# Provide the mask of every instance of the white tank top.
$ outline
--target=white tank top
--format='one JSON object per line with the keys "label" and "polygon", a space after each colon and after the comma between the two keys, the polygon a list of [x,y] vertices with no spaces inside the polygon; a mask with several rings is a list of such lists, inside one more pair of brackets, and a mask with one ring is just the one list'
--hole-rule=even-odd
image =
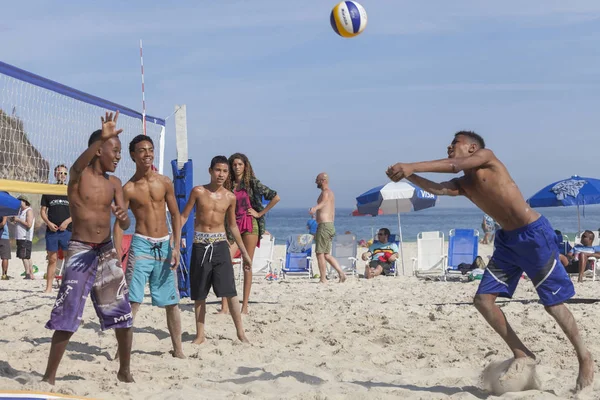
{"label": "white tank top", "polygon": [[[22,225],[18,223],[16,224],[15,235],[16,240],[25,240],[32,241],[33,237],[33,233],[35,224],[35,218],[33,218],[31,227],[28,229]],[[17,218],[21,220],[26,222],[28,210],[33,210],[29,207],[24,210],[20,211]]]}

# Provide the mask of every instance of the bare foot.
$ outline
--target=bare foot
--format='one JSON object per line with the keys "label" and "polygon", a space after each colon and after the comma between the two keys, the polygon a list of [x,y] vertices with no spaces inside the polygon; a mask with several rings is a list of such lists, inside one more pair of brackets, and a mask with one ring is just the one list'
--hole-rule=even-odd
{"label": "bare foot", "polygon": [[326,279],[321,279],[320,278],[319,283],[323,284],[327,284],[328,283]]}
{"label": "bare foot", "polygon": [[339,277],[339,283],[344,283],[346,280],[347,279],[346,275],[342,273]]}
{"label": "bare foot", "polygon": [[47,289],[42,293],[47,294],[51,294],[53,292],[52,288],[48,289]]}
{"label": "bare foot", "polygon": [[174,351],[176,350],[172,350],[168,352],[175,358],[185,359],[187,357],[183,354],[182,350]]}
{"label": "bare foot", "polygon": [[42,380],[42,382],[46,382],[54,386],[55,384],[55,379],[54,377],[50,378],[51,377],[44,376]]}
{"label": "bare foot", "polygon": [[196,337],[192,342],[192,344],[200,345],[200,344],[204,343],[206,339],[204,338],[206,337]]}
{"label": "bare foot", "polygon": [[117,374],[117,379],[122,382],[128,383],[132,383],[135,382],[133,378],[133,377],[129,371],[125,372],[123,372],[119,371]]}
{"label": "bare foot", "polygon": [[587,387],[593,385],[594,371],[594,364],[592,356],[590,352],[588,351],[587,355],[584,359],[580,361],[579,372],[576,384],[576,391],[578,392]]}
{"label": "bare foot", "polygon": [[229,314],[229,313],[228,309],[221,309],[221,310],[217,312],[217,314],[221,314],[224,315]]}
{"label": "bare foot", "polygon": [[246,336],[245,337],[245,333],[242,332],[241,335],[239,332],[237,335],[238,339],[242,342],[248,344],[250,343]]}

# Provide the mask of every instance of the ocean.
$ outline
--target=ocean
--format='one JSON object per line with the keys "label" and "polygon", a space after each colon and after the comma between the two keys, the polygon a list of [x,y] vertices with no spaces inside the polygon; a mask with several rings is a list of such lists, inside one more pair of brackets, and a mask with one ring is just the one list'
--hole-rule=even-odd
{"label": "ocean", "polygon": [[[404,242],[415,242],[419,232],[430,231],[442,231],[447,238],[449,231],[456,228],[477,229],[483,234],[481,227],[483,212],[474,207],[464,208],[433,208],[416,212],[401,214],[402,233]],[[393,233],[398,233],[398,221],[396,215],[383,215],[375,217],[366,216],[358,217],[351,215],[352,209],[337,208],[335,222],[336,231],[339,235],[348,231],[356,235],[358,240],[372,238],[379,228],[386,227]],[[308,209],[289,209],[276,207],[267,214],[266,229],[276,237],[276,244],[285,244],[285,240],[288,236],[307,232],[306,225],[309,218]],[[548,218],[554,229],[559,229],[573,240],[578,230],[577,211],[576,207],[562,207],[558,208],[541,208],[535,209]],[[588,229],[597,232],[600,227],[600,206],[586,206],[584,211],[581,207],[581,230]]]}
{"label": "ocean", "polygon": [[[404,242],[415,242],[419,232],[430,231],[442,231],[447,239],[450,230],[458,228],[477,229],[483,234],[481,227],[483,212],[474,207],[456,208],[433,208],[420,211],[402,214],[401,218],[403,238]],[[358,240],[372,238],[379,228],[386,227],[394,234],[398,234],[398,223],[396,215],[383,215],[375,217],[365,216],[357,217],[351,215],[352,208],[336,208],[335,226],[338,234],[342,234],[349,231],[356,235]],[[309,218],[308,208],[280,208],[276,207],[266,215],[266,228],[276,238],[276,244],[284,244],[287,236],[307,233],[306,225]],[[548,218],[554,228],[561,230],[563,234],[567,234],[572,242],[578,230],[577,219],[577,209],[573,207],[559,207],[557,208],[541,208],[535,209]],[[582,230],[588,229],[597,232],[600,227],[600,206],[587,206],[581,209],[581,224]],[[135,221],[130,211],[131,227],[126,233],[134,233]]]}

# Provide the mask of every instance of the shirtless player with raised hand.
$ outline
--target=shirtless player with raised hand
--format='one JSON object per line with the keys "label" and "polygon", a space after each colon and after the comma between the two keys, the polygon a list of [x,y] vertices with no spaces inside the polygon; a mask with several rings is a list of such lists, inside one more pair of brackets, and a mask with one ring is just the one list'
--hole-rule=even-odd
{"label": "shirtless player with raised hand", "polygon": [[[575,295],[574,287],[564,268],[560,265],[558,248],[556,244],[554,231],[547,219],[529,207],[506,168],[486,146],[483,140],[478,134],[468,131],[461,131],[455,134],[454,139],[448,149],[448,158],[434,161],[411,163],[398,163],[389,167],[386,172],[389,178],[396,182],[404,178],[427,191],[438,195],[465,196],[503,227],[496,234],[494,252],[482,279],[474,299],[474,305],[487,321],[509,346],[516,360],[530,358],[535,360],[535,355],[523,344],[509,324],[503,312],[495,303],[497,296],[511,298],[524,271],[531,280],[546,310],[557,322],[574,347],[579,363],[579,372],[576,384],[576,391],[593,384],[594,362],[581,337],[573,316],[564,302]],[[456,173],[464,171],[464,176],[439,184],[415,175],[421,172]]]}
{"label": "shirtless player with raised hand", "polygon": [[115,329],[120,362],[117,378],[124,382],[134,382],[130,369],[130,357],[132,337],[132,316],[124,274],[116,251],[111,240],[111,209],[121,229],[128,229],[130,221],[123,207],[123,193],[120,179],[107,173],[114,172],[121,157],[121,143],[118,135],[123,131],[115,129],[119,113],[107,113],[102,120],[102,130],[94,131],[88,141],[88,146],[71,167],[68,188],[68,197],[72,222],[72,234],[66,256],[63,279],[49,320],[45,327],[54,330],[47,367],[43,380],[54,385],[57,370],[70,338],[79,326],[87,297],[91,291],[96,312],[100,320],[101,329]]}
{"label": "shirtless player with raised hand", "polygon": [[238,340],[248,343],[243,329],[240,308],[235,283],[234,274],[225,227],[225,218],[227,214],[228,227],[241,251],[245,270],[251,270],[252,262],[244,245],[236,221],[235,213],[236,205],[236,198],[234,194],[223,186],[229,174],[229,166],[228,159],[224,156],[216,156],[211,161],[209,172],[212,180],[209,184],[194,187],[191,192],[187,203],[181,215],[181,227],[185,223],[195,205],[196,209],[194,241],[192,250],[190,276],[191,299],[195,301],[195,312],[197,328],[197,334],[193,344],[202,344],[205,340],[205,327],[206,299],[211,287],[217,297],[226,298],[236,328]]}
{"label": "shirtless player with raised hand", "polygon": [[[146,283],[149,282],[152,305],[165,308],[167,324],[173,347],[172,356],[185,359],[181,343],[181,326],[179,305],[179,294],[175,269],[179,266],[181,229],[180,213],[176,202],[173,184],[169,178],[153,170],[154,154],[154,143],[148,135],[138,135],[129,143],[129,152],[136,166],[136,174],[123,186],[124,208],[131,208],[136,221],[135,232],[130,245],[126,277],[134,320],[140,305],[143,301]],[[114,240],[121,260],[121,247],[123,231],[115,221],[114,232]],[[173,225],[172,239],[169,234],[165,204],[169,211]]]}

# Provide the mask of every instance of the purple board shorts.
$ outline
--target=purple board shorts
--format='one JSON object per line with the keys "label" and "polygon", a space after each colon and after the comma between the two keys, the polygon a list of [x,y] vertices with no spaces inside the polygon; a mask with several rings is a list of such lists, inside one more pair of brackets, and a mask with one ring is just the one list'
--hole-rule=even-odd
{"label": "purple board shorts", "polygon": [[99,319],[102,330],[117,328],[128,328],[132,326],[132,315],[124,273],[112,242],[108,242],[101,244],[91,244],[71,240],[69,244],[63,271],[63,280],[46,328],[56,330],[75,332],[79,326],[87,298],[91,291],[92,301]]}

